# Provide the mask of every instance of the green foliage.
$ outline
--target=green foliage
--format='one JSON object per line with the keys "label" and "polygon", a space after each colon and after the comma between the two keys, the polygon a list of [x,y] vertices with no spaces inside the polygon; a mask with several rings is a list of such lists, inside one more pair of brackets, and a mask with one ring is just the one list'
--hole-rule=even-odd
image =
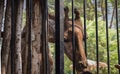
{"label": "green foliage", "polygon": [[22,19],[22,29],[25,27],[26,23],[26,11],[24,9]]}
{"label": "green foliage", "polygon": [[[88,21],[87,19],[87,26],[86,24],[87,28],[87,37],[88,35],[87,44],[87,50],[88,58],[92,60],[96,60],[96,30],[95,32],[96,28],[95,29],[96,24],[95,26],[95,21]],[[98,34],[99,32],[98,37],[98,42],[99,46],[97,47],[99,47],[98,52],[99,50],[99,61],[106,62],[107,64],[107,50],[106,35],[106,26],[105,22],[99,19],[98,22]],[[118,60],[117,44],[117,42],[116,38],[117,40],[116,36],[117,38],[116,33],[116,29],[109,29],[109,46],[110,60],[110,66],[111,74],[118,74],[118,72],[115,68],[114,65],[117,64]],[[100,69],[100,74],[107,74],[107,68],[106,70],[104,69]]]}

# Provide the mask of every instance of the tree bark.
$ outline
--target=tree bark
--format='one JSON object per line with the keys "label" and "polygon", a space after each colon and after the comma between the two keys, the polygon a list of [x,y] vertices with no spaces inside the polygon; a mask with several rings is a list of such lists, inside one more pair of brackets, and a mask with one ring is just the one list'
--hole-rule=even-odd
{"label": "tree bark", "polygon": [[16,31],[15,42],[15,74],[22,74],[22,63],[21,50],[21,31],[22,27],[21,29],[22,25],[22,20],[23,6],[23,0],[18,0],[17,3],[18,4],[17,8],[18,6],[17,10],[17,14],[16,18],[17,16],[16,21],[16,25],[15,23],[16,27]]}
{"label": "tree bark", "polygon": [[[41,37],[40,39],[41,31],[41,15],[40,6],[39,2],[40,4],[39,0],[34,0],[32,4],[34,5],[32,5],[33,9],[32,7],[33,11],[32,9],[33,13],[32,11],[32,74],[40,74],[41,57],[40,46]],[[28,55],[28,32],[29,34],[28,30],[29,20],[28,21],[29,15],[28,16],[29,13],[28,2],[27,0],[26,8],[27,6],[26,11],[27,11],[26,14],[27,12],[26,18],[27,16],[26,21],[26,25],[23,31],[22,36],[22,57],[23,61],[22,59],[23,63],[23,74],[27,74],[28,69],[27,71],[27,66],[29,63],[30,62],[26,59],[31,57],[29,56]]]}
{"label": "tree bark", "polygon": [[32,15],[33,13],[32,17],[33,15],[32,20],[32,74],[38,74],[42,73],[40,72],[41,58],[42,55],[40,45],[41,47],[41,42],[40,44],[41,40],[41,19],[42,21],[41,16],[42,16],[40,8],[40,4],[39,0],[34,0],[33,3],[33,11]]}
{"label": "tree bark", "polygon": [[1,37],[1,30],[3,17],[4,7],[4,0],[0,0],[0,39]]}
{"label": "tree bark", "polygon": [[6,74],[7,68],[8,57],[10,49],[10,44],[11,30],[11,0],[7,0],[7,4],[6,9],[5,18],[4,31],[3,39],[2,48],[2,53],[1,51],[2,59],[2,74]]}
{"label": "tree bark", "polygon": [[[28,37],[27,31],[27,23],[26,25],[26,28],[23,29],[22,34],[22,41],[21,45],[22,51],[22,71],[23,69],[22,74],[27,74],[27,64],[28,50],[28,45],[27,41]],[[26,21],[26,23],[29,22],[27,21]],[[26,17],[26,19],[27,19],[27,18]]]}
{"label": "tree bark", "polygon": [[[42,22],[41,24],[42,19],[42,15],[41,10],[43,9],[41,9],[43,5],[41,0],[39,3],[39,0],[35,0],[33,1],[33,5],[32,20],[32,74],[44,74],[43,71],[43,65],[44,67],[43,63],[44,63],[42,59],[43,59],[42,55],[43,56],[42,50],[43,51],[41,43],[42,43],[41,40],[41,26]],[[27,13],[26,18],[27,16],[26,21],[26,25],[23,30],[22,35],[22,54],[23,70],[23,74],[27,74],[27,68],[26,64],[27,66],[29,62],[28,62],[27,58],[30,58],[30,56],[28,56],[28,27],[29,19],[28,21],[29,14],[28,16],[29,11],[28,6],[28,2],[26,3],[27,7],[26,9]],[[50,72],[51,72],[50,74],[52,73],[53,66],[53,62],[50,52],[49,53],[48,55],[49,55],[48,59],[50,64]],[[47,50],[49,51],[49,49]]]}

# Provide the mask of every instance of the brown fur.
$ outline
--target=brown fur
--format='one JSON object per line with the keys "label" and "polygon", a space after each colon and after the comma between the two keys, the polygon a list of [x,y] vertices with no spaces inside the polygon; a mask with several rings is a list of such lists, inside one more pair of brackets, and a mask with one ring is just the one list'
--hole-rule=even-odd
{"label": "brown fur", "polygon": [[[76,53],[75,57],[77,58],[75,58],[76,62],[76,69],[78,74],[82,73],[81,72],[82,70],[83,72],[86,66],[87,68],[87,60],[84,49],[83,44],[83,28],[82,23],[80,18],[80,14],[78,10],[76,9],[75,8],[74,13],[75,13],[74,26],[75,39]],[[68,56],[71,52],[71,56],[72,54],[72,22],[69,18],[68,16],[69,10],[67,6],[64,10],[65,10],[65,34],[64,32],[65,36],[65,40],[66,39],[70,40],[70,42],[65,42],[65,47],[67,47],[67,50],[66,48]],[[72,56],[71,57],[69,56],[67,57],[71,58]],[[68,51],[69,48],[69,53]],[[72,58],[71,60],[73,60]]]}
{"label": "brown fur", "polygon": [[[75,27],[74,28],[75,38],[76,50],[75,55],[76,59],[75,57],[76,63],[76,70],[78,74],[81,74],[84,70],[85,72],[85,70],[87,66],[87,60],[84,49],[83,44],[83,33],[84,35],[83,30],[83,28],[82,23],[80,18],[80,14],[78,10],[76,9],[74,10],[75,16],[74,23]],[[65,46],[65,53],[70,60],[73,61],[73,57],[72,42],[72,22],[70,18],[69,20],[69,14],[68,16],[69,11],[68,7],[65,7],[64,9],[65,13],[64,22],[64,32]],[[50,42],[54,42],[54,38],[54,33],[52,33],[50,32],[55,32],[53,31],[55,30],[51,31],[53,28],[50,26],[55,23],[52,23],[54,22],[50,23],[49,24],[50,27],[49,28],[50,31],[48,31],[51,33],[48,34],[53,34],[51,35],[49,35],[49,38]],[[55,20],[55,17],[49,14],[49,20]],[[52,38],[51,36],[52,36],[53,36]]]}

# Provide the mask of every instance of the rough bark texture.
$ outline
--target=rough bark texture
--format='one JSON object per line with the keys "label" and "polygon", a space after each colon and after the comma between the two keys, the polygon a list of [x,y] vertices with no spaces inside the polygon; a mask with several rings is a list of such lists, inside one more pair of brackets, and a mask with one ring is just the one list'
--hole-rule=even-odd
{"label": "rough bark texture", "polygon": [[[41,60],[41,55],[42,57],[40,50],[40,40],[41,42],[40,38],[41,30],[40,32],[41,28],[41,19],[40,15],[41,16],[40,10],[40,6],[39,2],[40,4],[39,0],[35,0],[33,1],[33,5],[32,20],[32,74],[40,74],[40,70]],[[26,24],[25,28],[23,29],[22,36],[22,54],[23,68],[23,74],[27,74],[27,68],[28,62],[27,58],[29,57],[28,54],[28,27],[29,23],[28,16],[29,18],[28,12],[29,14],[28,4],[28,0],[26,6],[27,4],[27,7]]]}
{"label": "rough bark texture", "polygon": [[4,9],[4,0],[0,0],[0,39],[1,37],[1,32],[2,22]]}
{"label": "rough bark texture", "polygon": [[32,24],[32,74],[40,74],[40,69],[41,59],[41,55],[42,57],[40,50],[40,43],[41,39],[40,41],[41,29],[41,16],[40,18],[41,14],[40,10],[40,6],[39,2],[40,4],[39,0],[34,0],[33,3],[33,11]]}
{"label": "rough bark texture", "polygon": [[[25,57],[29,54],[28,53],[27,47],[28,49],[27,45],[25,47],[25,44],[27,44],[27,34],[26,35],[27,31],[27,26],[25,26],[24,30],[23,28],[22,37],[22,54],[23,58],[22,56],[23,68],[23,74],[28,74],[26,73],[27,69],[26,71],[27,67],[26,64],[27,66],[27,57]],[[53,34],[55,33],[53,29],[55,27],[52,27],[56,25],[54,25],[54,21],[53,20],[49,20],[49,27],[50,25],[49,30],[50,28],[49,32],[49,36],[50,34],[49,39],[51,38],[53,40],[50,40],[50,43],[52,41],[53,43],[54,39],[53,36],[55,36]],[[50,51],[49,50],[48,48],[49,57],[48,58],[50,65],[49,63],[50,67],[50,74],[52,73],[53,67],[53,59]],[[40,74],[43,74],[43,63],[41,59],[41,62],[40,67],[41,71]],[[41,54],[39,58],[42,59],[42,52],[41,53]],[[41,47],[41,50],[39,51],[42,51],[42,49]],[[51,30],[51,34],[50,32]],[[52,25],[52,26],[51,27],[51,25]],[[33,36],[34,36],[34,35],[33,34]],[[52,37],[51,37],[51,36],[52,36]]]}
{"label": "rough bark texture", "polygon": [[11,30],[11,0],[8,0],[7,2],[7,6],[5,15],[5,19],[4,30],[3,41],[2,45],[3,43],[2,48],[2,54],[1,52],[2,56],[2,74],[6,74],[7,65],[9,52],[10,48],[10,44]]}
{"label": "rough bark texture", "polygon": [[18,0],[17,3],[18,1],[17,5],[18,4],[17,14],[16,18],[17,16],[16,21],[16,30],[15,43],[15,74],[22,74],[22,63],[21,50],[21,31],[22,27],[21,29],[22,25],[22,20],[23,6],[23,0]]}

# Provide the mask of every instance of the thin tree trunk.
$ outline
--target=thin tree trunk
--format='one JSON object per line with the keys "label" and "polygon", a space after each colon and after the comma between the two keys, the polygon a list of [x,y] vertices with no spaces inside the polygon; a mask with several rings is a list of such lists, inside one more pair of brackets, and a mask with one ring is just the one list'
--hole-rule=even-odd
{"label": "thin tree trunk", "polygon": [[33,13],[32,26],[32,74],[40,74],[40,70],[41,60],[41,55],[42,57],[40,50],[41,42],[40,44],[41,41],[41,37],[40,39],[41,35],[41,17],[40,6],[39,2],[40,3],[39,1],[41,0],[34,0],[33,3]]}
{"label": "thin tree trunk", "polygon": [[1,30],[3,17],[4,7],[4,0],[0,0],[0,39],[1,37]]}
{"label": "thin tree trunk", "polygon": [[[23,29],[22,36],[22,43],[21,44],[22,48],[21,46],[22,50],[22,71],[23,69],[22,73],[24,74],[27,74],[27,61],[28,53],[27,40],[28,37],[26,33],[27,33],[27,27]],[[26,20],[26,22],[27,22],[27,21]]]}
{"label": "thin tree trunk", "polygon": [[2,54],[1,52],[2,56],[2,74],[6,74],[7,68],[8,57],[10,49],[10,44],[11,30],[11,0],[7,0],[7,5],[6,9],[5,18],[4,31],[3,39],[2,48]]}
{"label": "thin tree trunk", "polygon": [[[42,57],[40,50],[40,43],[41,39],[40,41],[41,37],[40,39],[41,31],[41,17],[40,6],[39,2],[40,4],[39,0],[35,0],[33,1],[33,5],[32,8],[33,6],[32,10],[33,8],[32,12],[33,10],[32,15],[32,72],[31,70],[32,74],[41,74],[40,71],[41,59],[41,55]],[[29,7],[28,3],[29,1],[26,2],[26,8],[27,6],[26,11],[27,11],[26,14],[27,12],[26,18],[27,16],[26,21],[26,25],[23,31],[22,36],[22,57],[23,61],[22,59],[23,63],[23,74],[30,74],[26,72],[29,72],[27,65],[29,65],[30,62],[26,59],[31,57],[29,56],[28,55],[29,51],[28,53],[28,32],[29,34],[28,30],[29,20],[28,21],[29,16],[28,13],[29,15],[29,10],[28,5]]]}
{"label": "thin tree trunk", "polygon": [[15,44],[15,74],[22,74],[22,63],[21,50],[21,31],[22,27],[21,29],[22,25],[22,20],[23,6],[23,0],[19,0],[17,1],[18,3],[18,8],[17,11],[18,9],[17,14],[16,18],[17,16],[16,23],[16,31]]}
{"label": "thin tree trunk", "polygon": [[103,0],[99,1],[101,2],[101,10],[103,18],[103,21],[105,21],[105,10],[103,6],[104,2],[103,4]]}
{"label": "thin tree trunk", "polygon": [[112,28],[113,21],[115,10],[115,6],[112,13],[112,15],[109,28]]}
{"label": "thin tree trunk", "polygon": [[29,17],[28,13],[29,9],[28,11],[29,7],[29,4],[28,6],[29,1],[27,0],[26,3],[26,14],[27,12],[26,17],[26,25],[23,30],[22,33],[22,42],[21,46],[22,50],[22,71],[23,69],[22,73],[25,74],[27,74],[27,69],[28,59],[27,61],[28,55],[28,26],[29,24],[28,15]]}

